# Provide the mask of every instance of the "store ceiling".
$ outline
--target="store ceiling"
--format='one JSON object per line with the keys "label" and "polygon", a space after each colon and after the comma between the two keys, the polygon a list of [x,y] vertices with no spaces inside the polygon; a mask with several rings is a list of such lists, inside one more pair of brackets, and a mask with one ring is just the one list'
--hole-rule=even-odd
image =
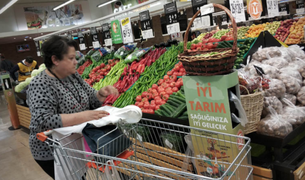
{"label": "store ceiling", "polygon": [[[19,0],[15,3],[18,4],[25,4],[40,3],[53,3],[58,2],[58,4],[60,4],[66,2],[66,0]],[[1,8],[7,4],[7,3],[11,1],[12,0],[0,0],[0,8]],[[74,0],[77,1],[87,1],[85,0]]]}

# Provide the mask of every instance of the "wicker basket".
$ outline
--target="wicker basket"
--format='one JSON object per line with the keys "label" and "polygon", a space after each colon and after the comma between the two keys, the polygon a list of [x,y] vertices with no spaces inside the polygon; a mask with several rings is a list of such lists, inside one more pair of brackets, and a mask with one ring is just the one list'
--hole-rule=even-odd
{"label": "wicker basket", "polygon": [[[261,116],[263,108],[264,100],[263,92],[257,92],[253,94],[249,94],[249,91],[247,90],[248,91],[248,95],[241,95],[241,102],[245,111],[247,116],[248,122],[245,127],[244,134],[248,134],[257,131],[257,126],[260,120],[261,120]],[[244,86],[239,85],[242,87]],[[247,89],[246,87],[243,88]]]}
{"label": "wicker basket", "polygon": [[[182,62],[185,69],[188,75],[210,76],[214,75],[218,75],[222,74],[231,73],[235,62],[238,51],[237,42],[237,28],[236,23],[230,11],[225,7],[221,5],[213,3],[213,6],[221,9],[225,11],[229,16],[232,23],[233,29],[233,36],[234,40],[232,49],[230,48],[220,48],[208,51],[204,51],[188,52],[187,48],[187,44],[188,36],[191,26],[193,22],[200,12],[200,10],[194,15],[187,28],[186,33],[184,37],[184,52],[177,57]],[[213,52],[217,52],[222,53],[206,57],[198,56],[195,55],[202,54],[210,53]]]}

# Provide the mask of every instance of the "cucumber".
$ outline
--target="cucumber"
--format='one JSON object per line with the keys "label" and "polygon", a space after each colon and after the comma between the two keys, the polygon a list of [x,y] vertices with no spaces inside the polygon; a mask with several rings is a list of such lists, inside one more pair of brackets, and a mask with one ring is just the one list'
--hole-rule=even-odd
{"label": "cucumber", "polygon": [[175,108],[179,107],[180,103],[175,102],[177,101],[172,100],[168,100],[167,103],[171,105],[177,107]]}
{"label": "cucumber", "polygon": [[179,119],[188,119],[188,116],[181,116],[179,117],[177,118]]}
{"label": "cucumber", "polygon": [[170,110],[170,116],[169,116],[170,118],[175,111],[176,107],[172,107],[172,106],[168,104],[164,104],[166,107],[167,108]]}
{"label": "cucumber", "polygon": [[155,114],[162,116],[163,116],[162,112],[159,108],[156,112],[155,110]]}
{"label": "cucumber", "polygon": [[188,116],[188,112],[186,111],[181,115],[184,116]]}
{"label": "cucumber", "polygon": [[183,98],[179,96],[177,96],[173,97],[171,99],[171,97],[168,99],[173,100],[174,99],[179,101],[181,103],[185,104],[186,102],[185,98]]}
{"label": "cucumber", "polygon": [[178,116],[181,115],[181,113],[183,113],[186,109],[186,104],[181,104],[181,107],[180,105],[172,115],[173,119],[174,118],[180,117]]}
{"label": "cucumber", "polygon": [[171,112],[168,108],[168,106],[167,108],[165,104],[163,105],[161,105],[160,108],[162,110],[162,114],[167,117],[170,117],[171,113]]}
{"label": "cucumber", "polygon": [[177,92],[178,96],[179,96],[185,99],[185,96],[179,91]]}
{"label": "cucumber", "polygon": [[[175,103],[177,107],[180,106],[180,105],[182,102],[175,98],[178,96],[175,96],[171,98],[170,97],[168,101],[172,101],[175,102]],[[185,103],[185,102],[184,101],[184,103]]]}

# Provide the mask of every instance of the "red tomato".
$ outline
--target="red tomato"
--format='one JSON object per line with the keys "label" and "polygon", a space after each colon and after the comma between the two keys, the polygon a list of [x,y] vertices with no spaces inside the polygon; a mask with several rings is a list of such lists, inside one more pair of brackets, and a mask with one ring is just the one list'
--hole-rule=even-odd
{"label": "red tomato", "polygon": [[203,38],[202,43],[206,44],[207,42],[208,44],[208,40],[204,39]]}
{"label": "red tomato", "polygon": [[197,48],[196,44],[192,44],[191,47],[192,51],[193,50]]}
{"label": "red tomato", "polygon": [[103,62],[100,66],[101,69],[105,67],[105,64]]}
{"label": "red tomato", "polygon": [[172,90],[174,92],[178,92],[178,88],[177,87],[173,87]]}
{"label": "red tomato", "polygon": [[156,105],[157,104],[150,104],[150,109],[154,110]]}
{"label": "red tomato", "polygon": [[153,93],[158,93],[158,89],[157,91],[158,87],[157,86],[157,89],[153,89],[152,92]]}
{"label": "red tomato", "polygon": [[143,113],[147,113],[149,111],[146,109],[142,109],[142,110]]}
{"label": "red tomato", "polygon": [[152,109],[148,109],[147,112],[149,114],[154,114],[154,110]]}
{"label": "red tomato", "polygon": [[152,93],[148,93],[146,97],[147,97],[148,100],[151,100],[152,98]]}
{"label": "red tomato", "polygon": [[180,72],[179,71],[178,76],[183,76],[183,74],[184,73]]}
{"label": "red tomato", "polygon": [[139,108],[142,108],[144,105],[143,101],[142,103],[141,101],[138,105]]}
{"label": "red tomato", "polygon": [[170,87],[173,87],[171,88],[175,87],[175,82],[172,82],[170,85]]}
{"label": "red tomato", "polygon": [[166,92],[169,96],[170,95],[174,92],[170,89],[167,89]]}
{"label": "red tomato", "polygon": [[101,72],[106,72],[108,70],[105,69],[101,69]]}
{"label": "red tomato", "polygon": [[166,73],[168,74],[166,75],[170,76],[174,73],[171,71],[170,71]]}
{"label": "red tomato", "polygon": [[167,75],[165,75],[163,79],[165,80],[170,78],[169,77],[168,75]]}
{"label": "red tomato", "polygon": [[157,105],[157,100],[161,100],[161,97],[159,96],[157,96],[154,98]]}
{"label": "red tomato", "polygon": [[141,94],[140,96],[139,94],[136,98],[137,103],[138,102],[141,102],[142,100]]}
{"label": "red tomato", "polygon": [[184,73],[185,72],[187,71],[183,68],[180,68],[179,71],[180,72]]}
{"label": "red tomato", "polygon": [[157,99],[156,101],[156,105],[162,105],[162,100],[161,99]]}
{"label": "red tomato", "polygon": [[152,91],[152,88],[150,88],[146,91],[149,93],[153,92]]}
{"label": "red tomato", "polygon": [[104,72],[105,77],[109,72]]}
{"label": "red tomato", "polygon": [[152,87],[152,89],[157,89],[158,87],[158,85],[157,84],[153,84]]}
{"label": "red tomato", "polygon": [[148,91],[147,93],[146,91],[142,93],[142,96],[143,98],[147,97]]}
{"label": "red tomato", "polygon": [[208,43],[207,46],[208,49],[212,49],[213,47],[213,43]]}
{"label": "red tomato", "polygon": [[155,107],[155,111],[156,110],[160,109],[160,105],[156,105]]}
{"label": "red tomato", "polygon": [[177,76],[178,74],[178,72],[174,72],[173,75]]}
{"label": "red tomato", "polygon": [[217,48],[218,44],[217,41],[215,44],[214,42],[213,48]]}
{"label": "red tomato", "polygon": [[164,81],[165,80],[161,79],[158,81],[158,85],[161,85]]}
{"label": "red tomato", "polygon": [[162,100],[161,102],[161,106],[162,105],[166,103],[166,101]]}
{"label": "red tomato", "polygon": [[[177,75],[174,75],[169,78],[172,79],[174,82],[177,81]],[[179,69],[178,70],[179,72]]]}
{"label": "red tomato", "polygon": [[135,105],[138,106],[138,104],[141,102],[136,102]]}
{"label": "red tomato", "polygon": [[168,100],[169,96],[168,94],[165,94],[162,99],[166,101]]}
{"label": "red tomato", "polygon": [[148,103],[148,98],[144,97],[142,100],[142,102],[146,103],[147,101]]}
{"label": "red tomato", "polygon": [[107,68],[105,69],[109,71],[111,68],[110,64],[109,66],[108,64],[105,68]]}
{"label": "red tomato", "polygon": [[162,87],[158,87],[158,91],[159,93],[164,92],[165,89]]}
{"label": "red tomato", "polygon": [[143,107],[146,109],[149,109],[150,107],[150,106],[149,102],[145,102]]}
{"label": "red tomato", "polygon": [[155,100],[153,100],[152,99],[151,104],[154,104],[155,106]]}
{"label": "red tomato", "polygon": [[202,43],[200,41],[196,46],[197,48],[200,47],[201,49]]}

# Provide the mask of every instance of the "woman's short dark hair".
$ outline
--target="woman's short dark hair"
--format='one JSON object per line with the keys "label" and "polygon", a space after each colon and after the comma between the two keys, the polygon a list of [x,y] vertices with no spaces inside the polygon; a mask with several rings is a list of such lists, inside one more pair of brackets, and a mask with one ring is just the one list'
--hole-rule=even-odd
{"label": "woman's short dark hair", "polygon": [[31,63],[29,64],[33,63],[33,61],[34,59],[30,56],[28,56],[25,58],[26,62]]}
{"label": "woman's short dark hair", "polygon": [[52,57],[54,54],[58,60],[62,60],[64,55],[68,53],[68,51],[69,47],[73,47],[77,50],[78,49],[78,45],[76,41],[72,40],[68,40],[67,38],[55,35],[53,36],[51,36],[47,41],[43,43],[42,48],[43,56],[44,60],[44,64],[45,64],[47,68],[51,68],[53,66]]}

